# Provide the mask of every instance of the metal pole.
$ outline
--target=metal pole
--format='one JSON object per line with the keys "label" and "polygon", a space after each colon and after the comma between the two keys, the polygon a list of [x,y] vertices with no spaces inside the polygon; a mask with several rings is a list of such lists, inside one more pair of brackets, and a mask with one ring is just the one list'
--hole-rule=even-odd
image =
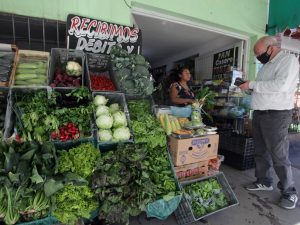
{"label": "metal pole", "polygon": [[58,21],[56,21],[57,31],[57,48],[59,48],[59,25]]}
{"label": "metal pole", "polygon": [[42,20],[43,30],[43,51],[45,51],[45,26],[44,19]]}
{"label": "metal pole", "polygon": [[28,16],[28,23],[27,21],[28,25],[28,39],[29,49],[31,49],[31,41],[30,28],[30,19]]}
{"label": "metal pole", "polygon": [[13,13],[12,16],[12,23],[13,35],[13,39],[15,45],[16,43],[15,30],[14,17]]}

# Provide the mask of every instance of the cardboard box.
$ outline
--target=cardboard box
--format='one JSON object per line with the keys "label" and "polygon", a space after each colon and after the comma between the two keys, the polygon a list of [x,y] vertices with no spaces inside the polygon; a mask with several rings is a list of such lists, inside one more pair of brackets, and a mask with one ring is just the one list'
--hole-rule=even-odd
{"label": "cardboard box", "polygon": [[193,138],[185,139],[178,139],[171,136],[169,140],[169,146],[170,152],[174,165],[177,166],[185,165],[207,160],[214,158],[216,158],[218,153],[219,135],[210,135],[202,137]]}
{"label": "cardboard box", "polygon": [[203,161],[191,164],[184,165],[176,167],[174,167],[176,175],[177,176],[179,181],[183,181],[195,179],[202,177],[207,176],[208,172],[208,160],[204,161]]}

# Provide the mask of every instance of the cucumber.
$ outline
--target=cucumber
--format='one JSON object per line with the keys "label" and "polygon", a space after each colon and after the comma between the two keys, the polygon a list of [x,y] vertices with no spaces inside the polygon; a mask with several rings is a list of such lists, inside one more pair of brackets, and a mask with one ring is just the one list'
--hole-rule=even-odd
{"label": "cucumber", "polygon": [[20,80],[15,80],[15,85],[46,85],[46,83],[47,79],[45,78],[42,79],[38,78],[34,78],[36,79]]}
{"label": "cucumber", "polygon": [[47,79],[46,75],[44,74],[19,74],[21,75],[16,75],[15,80],[22,80],[26,81],[24,80],[37,79]]}
{"label": "cucumber", "polygon": [[41,77],[40,76],[36,74],[19,74],[21,75],[16,75],[15,80],[19,80],[17,81],[22,80],[27,80],[37,78]]}

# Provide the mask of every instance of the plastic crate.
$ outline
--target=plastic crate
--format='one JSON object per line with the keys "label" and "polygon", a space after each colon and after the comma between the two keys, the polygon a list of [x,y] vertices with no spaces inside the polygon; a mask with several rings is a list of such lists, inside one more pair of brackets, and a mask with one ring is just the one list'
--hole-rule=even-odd
{"label": "plastic crate", "polygon": [[[121,111],[123,111],[125,113],[127,121],[127,125],[130,130],[131,130],[130,123],[130,116],[128,110],[127,103],[125,97],[126,96],[122,93],[114,92],[93,92],[92,94],[93,98],[98,95],[101,95],[108,99],[108,105],[115,103],[118,103],[120,107]],[[119,142],[100,142],[99,139],[98,134],[98,130],[96,124],[96,116],[94,112],[94,118],[95,136],[97,144],[97,145],[101,152],[105,152],[109,150],[116,148],[116,147]],[[133,136],[131,133],[131,138],[127,141],[122,142],[124,143],[132,143],[133,141]]]}
{"label": "plastic crate", "polygon": [[219,149],[219,153],[223,155],[224,155],[225,158],[224,163],[225,164],[237,169],[242,170],[246,170],[251,169],[255,167],[255,162],[254,155],[241,155],[234,152],[223,149]]}
{"label": "plastic crate", "polygon": [[[81,86],[84,86],[84,73],[85,55],[83,51],[79,50],[68,49],[58,48],[52,48],[51,51],[51,58],[49,70],[48,79],[48,85],[49,85],[53,82],[54,78],[55,70],[57,69],[58,65],[60,69],[64,69],[65,66],[68,61],[75,61],[79,63],[82,67],[82,72],[81,76],[82,82]],[[73,89],[77,87],[75,87],[54,87],[54,89]]]}
{"label": "plastic crate", "polygon": [[187,224],[192,223],[199,220],[211,215],[227,209],[237,205],[239,204],[239,202],[235,194],[229,184],[226,178],[222,172],[219,173],[215,175],[203,178],[201,178],[191,181],[181,182],[181,187],[182,191],[184,187],[185,186],[192,183],[199,182],[206,180],[210,178],[216,178],[222,187],[222,190],[229,202],[229,205],[223,208],[207,214],[202,216],[198,218],[193,214],[193,211],[190,203],[184,194],[181,202],[179,206],[175,212],[175,214],[178,224]]}
{"label": "plastic crate", "polygon": [[[32,87],[24,89],[25,88],[16,87],[12,87],[9,92],[8,97],[7,108],[5,118],[5,122],[4,129],[5,129],[3,138],[6,140],[7,139],[11,137],[15,131],[14,129],[17,121],[20,121],[20,117],[21,111],[14,107],[18,95],[22,95],[30,93],[32,93],[43,90],[43,91],[47,92],[48,97],[49,97],[51,92],[51,88],[49,87]],[[16,111],[18,111],[18,115],[17,116]]]}
{"label": "plastic crate", "polygon": [[250,156],[254,154],[254,145],[253,138],[242,136],[244,135],[238,135],[233,133],[229,130],[230,131],[219,132],[219,148],[228,151],[230,151],[243,156]]}
{"label": "plastic crate", "polygon": [[145,101],[149,102],[150,105],[150,109],[152,114],[155,115],[155,108],[156,106],[152,96],[151,95],[147,96],[133,95],[131,95],[125,94],[125,99],[126,97],[127,102],[132,101]]}
{"label": "plastic crate", "polygon": [[[102,54],[86,53],[86,64],[85,62],[86,67],[85,80],[87,87],[93,92],[99,92],[97,91],[104,92],[118,92],[118,87],[115,81],[112,77],[109,67],[109,56],[107,55]],[[93,89],[91,84],[90,73],[91,72],[92,72],[96,75],[104,75],[110,78],[116,89],[116,91],[109,91]]]}
{"label": "plastic crate", "polygon": [[[45,75],[47,78],[47,82],[46,80],[45,85],[38,85],[41,87],[46,87],[49,81],[48,78],[49,66],[50,56],[49,52],[38,51],[28,50],[19,50],[17,56],[17,58],[15,68],[12,72],[11,77],[12,75],[12,79],[10,85],[11,86],[12,86],[15,88],[20,88],[25,89],[29,87],[25,85],[15,85],[15,82],[16,70],[20,61],[23,60],[27,61],[28,60],[30,61],[28,62],[37,61],[45,61],[47,65],[47,67]],[[38,87],[39,86],[37,85],[34,87]]]}
{"label": "plastic crate", "polygon": [[[11,57],[11,63],[10,68],[7,68],[7,73],[4,73],[8,75],[8,80],[6,81],[0,81],[0,88],[7,88],[12,85],[13,80],[16,68],[16,64],[18,55],[18,50],[17,46],[13,45],[5,44],[0,44],[0,54],[2,54],[2,53],[10,55],[10,56],[7,57]],[[5,71],[1,71],[2,73]]]}
{"label": "plastic crate", "polygon": [[[75,147],[82,143],[90,142],[94,144],[96,147],[95,141],[94,130],[93,117],[91,114],[91,120],[90,118],[91,123],[89,136],[80,137],[78,140],[68,140],[65,142],[63,142],[59,140],[54,140],[50,138],[51,142],[53,142],[55,146],[58,150],[61,149]],[[55,89],[55,92],[57,92],[61,94],[67,94],[71,92],[73,90],[71,89],[61,88],[59,89]],[[57,106],[58,108],[62,107],[71,108],[71,106],[67,106],[59,104],[62,102],[58,101],[57,102]],[[79,101],[78,105],[87,105],[91,103],[93,101],[91,100],[91,101],[82,103],[84,102]]]}

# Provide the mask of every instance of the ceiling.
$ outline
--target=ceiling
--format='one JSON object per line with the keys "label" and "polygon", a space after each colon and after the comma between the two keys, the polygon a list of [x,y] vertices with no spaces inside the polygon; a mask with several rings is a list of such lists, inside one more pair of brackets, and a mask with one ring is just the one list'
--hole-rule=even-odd
{"label": "ceiling", "polygon": [[237,39],[209,31],[199,29],[185,25],[167,21],[160,19],[138,15],[134,15],[134,17],[136,24],[142,31],[142,53],[147,59],[150,63],[155,63],[179,53],[195,48],[198,48],[205,45],[211,45],[213,51],[214,46],[213,42],[221,37],[225,39],[225,42],[237,40]]}

